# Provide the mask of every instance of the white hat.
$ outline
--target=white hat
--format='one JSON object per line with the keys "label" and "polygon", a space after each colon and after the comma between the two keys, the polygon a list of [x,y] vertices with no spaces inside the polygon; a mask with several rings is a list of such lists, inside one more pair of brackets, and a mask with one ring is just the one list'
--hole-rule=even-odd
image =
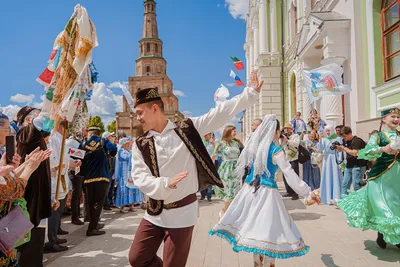
{"label": "white hat", "polygon": [[107,131],[103,133],[102,138],[106,139],[111,136],[115,135],[114,131],[113,133],[112,131],[111,133]]}

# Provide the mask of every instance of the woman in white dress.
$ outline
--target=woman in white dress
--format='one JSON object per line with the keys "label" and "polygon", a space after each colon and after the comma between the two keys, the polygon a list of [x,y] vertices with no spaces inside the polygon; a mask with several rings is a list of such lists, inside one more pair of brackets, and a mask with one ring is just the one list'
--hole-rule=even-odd
{"label": "woman in white dress", "polygon": [[[302,256],[309,252],[309,247],[305,245],[299,231],[285,207],[275,180],[276,173],[279,167],[286,177],[288,183],[298,194],[306,197],[306,204],[311,204],[319,201],[319,197],[312,192],[309,186],[298,177],[286,159],[283,149],[278,144],[281,135],[279,123],[273,115],[267,115],[252,137],[240,156],[237,165],[237,177],[240,181],[243,176],[247,176],[241,189],[220,221],[211,229],[209,233],[225,239],[232,245],[235,252],[243,251],[254,254],[254,266],[275,266],[275,258],[283,259]],[[249,174],[245,173],[245,169],[249,169]]]}

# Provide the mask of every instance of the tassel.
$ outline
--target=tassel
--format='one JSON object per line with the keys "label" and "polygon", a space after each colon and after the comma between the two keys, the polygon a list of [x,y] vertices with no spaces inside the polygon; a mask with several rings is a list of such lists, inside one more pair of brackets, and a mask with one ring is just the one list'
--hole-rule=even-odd
{"label": "tassel", "polygon": [[252,182],[251,181],[250,186],[254,186],[255,188],[254,192],[252,193],[256,193],[260,187],[261,185],[261,180],[259,175],[256,175]]}

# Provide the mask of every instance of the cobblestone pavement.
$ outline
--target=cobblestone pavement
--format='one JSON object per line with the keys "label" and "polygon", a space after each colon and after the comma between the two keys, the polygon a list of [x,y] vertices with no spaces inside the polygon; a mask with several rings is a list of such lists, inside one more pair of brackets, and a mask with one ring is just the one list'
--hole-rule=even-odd
{"label": "cobblestone pavement", "polygon": [[[277,260],[277,266],[323,266],[336,267],[365,266],[400,266],[400,250],[393,246],[389,246],[386,250],[379,249],[375,243],[376,233],[372,231],[364,231],[348,227],[343,212],[332,206],[319,206],[305,207],[301,200],[293,201],[289,199],[284,199],[285,204],[301,232],[305,241],[311,248],[309,253],[304,257],[286,260]],[[93,266],[129,266],[127,256],[129,248],[144,211],[140,210],[134,213],[122,214],[118,212],[106,212],[103,216],[106,226],[107,235],[89,238],[85,236],[87,224],[82,227],[73,225],[67,220],[63,221],[63,229],[70,231],[68,238],[68,245],[70,249],[65,253],[51,254],[44,255],[47,259],[45,266],[51,267],[76,266],[88,267]],[[191,250],[187,267],[206,267],[229,266],[252,267],[252,256],[243,252],[235,254],[227,242],[217,237],[207,235],[208,230],[218,221],[218,211],[222,208],[222,203],[214,200],[212,204],[200,202],[200,216],[194,232]],[[162,256],[162,247],[158,253]]]}

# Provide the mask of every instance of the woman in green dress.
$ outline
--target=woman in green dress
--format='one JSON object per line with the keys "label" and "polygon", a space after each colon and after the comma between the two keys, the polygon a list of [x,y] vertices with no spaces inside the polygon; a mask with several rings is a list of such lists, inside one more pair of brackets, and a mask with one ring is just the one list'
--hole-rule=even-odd
{"label": "woman in green dress", "polygon": [[349,196],[343,196],[343,199],[338,201],[338,206],[346,213],[348,224],[352,227],[360,228],[364,230],[370,229],[378,232],[377,242],[378,246],[384,249],[388,243],[395,245],[400,249],[400,154],[400,132],[396,130],[399,126],[400,118],[400,109],[395,108],[382,112],[381,125],[380,131],[372,135],[366,147],[358,152],[358,158],[372,161],[376,158],[376,163],[371,169],[368,175],[368,182],[365,187],[355,192],[351,192]]}
{"label": "woman in green dress", "polygon": [[221,139],[218,143],[214,151],[213,158],[214,160],[218,155],[222,156],[222,162],[218,170],[220,176],[224,186],[224,188],[215,187],[216,196],[225,202],[224,207],[219,214],[221,218],[223,214],[224,214],[240,188],[240,182],[236,178],[235,173],[236,164],[240,154],[240,150],[243,146],[239,140],[235,138],[236,134],[236,126],[226,126]]}

